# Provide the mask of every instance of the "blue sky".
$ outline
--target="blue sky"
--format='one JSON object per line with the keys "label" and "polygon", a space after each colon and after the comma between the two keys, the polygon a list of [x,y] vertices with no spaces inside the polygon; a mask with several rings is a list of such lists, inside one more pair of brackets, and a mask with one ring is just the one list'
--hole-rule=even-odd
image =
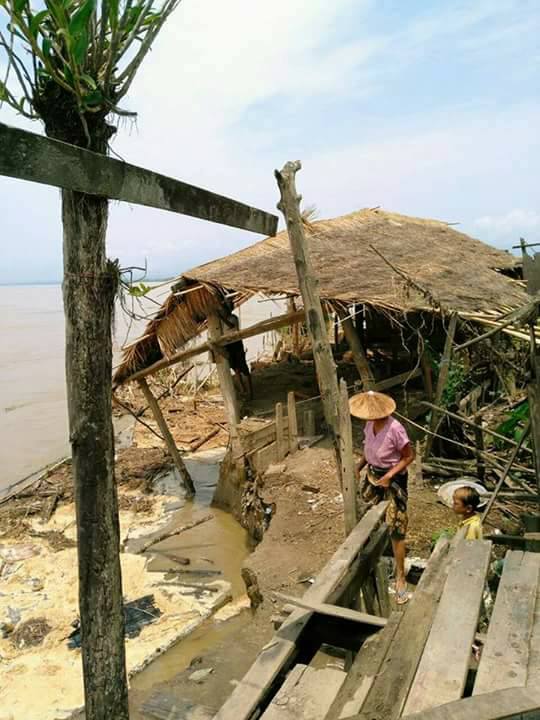
{"label": "blue sky", "polygon": [[[533,241],[540,241],[540,213],[538,188],[540,105],[540,5],[537,0],[438,0],[275,0],[271,3],[249,0],[183,0],[143,67],[127,102],[139,114],[136,124],[122,124],[113,148],[125,159],[272,211],[278,197],[272,170],[290,159],[301,159],[304,166],[297,183],[307,205],[316,205],[320,217],[329,217],[378,204],[395,212],[461,223],[459,229],[505,249],[524,236]],[[260,239],[255,235],[150,209],[112,204],[108,240],[108,255],[121,258],[122,265],[141,265],[147,257],[152,276],[173,276],[194,265],[234,251]],[[61,234],[59,191],[0,178],[0,282],[53,281],[61,277]],[[24,124],[3,106],[0,117],[5,123]]]}

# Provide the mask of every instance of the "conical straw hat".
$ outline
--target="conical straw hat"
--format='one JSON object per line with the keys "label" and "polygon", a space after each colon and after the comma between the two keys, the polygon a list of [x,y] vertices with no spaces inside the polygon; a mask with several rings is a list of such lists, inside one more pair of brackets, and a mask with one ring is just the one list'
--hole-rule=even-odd
{"label": "conical straw hat", "polygon": [[373,391],[367,391],[356,395],[350,398],[349,402],[350,412],[354,416],[364,420],[373,420],[385,418],[392,414],[396,408],[396,404],[392,398],[387,395]]}

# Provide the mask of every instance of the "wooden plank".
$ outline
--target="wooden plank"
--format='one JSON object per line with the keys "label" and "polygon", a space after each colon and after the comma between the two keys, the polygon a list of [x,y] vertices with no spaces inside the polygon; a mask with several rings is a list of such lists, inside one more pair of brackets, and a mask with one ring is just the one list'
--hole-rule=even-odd
{"label": "wooden plank", "polygon": [[540,687],[540,580],[537,586],[535,609],[533,617],[533,625],[531,634],[529,658],[527,673],[527,685],[535,687]]}
{"label": "wooden plank", "polygon": [[283,403],[277,402],[275,408],[275,415],[276,437],[277,461],[279,462],[286,456],[286,445],[284,441],[284,426]]}
{"label": "wooden plank", "polygon": [[517,551],[509,551],[505,558],[504,567],[495,602],[486,640],[476,678],[473,694],[477,695],[513,687],[523,687],[526,683],[530,641],[533,625],[540,564],[540,554]]}
{"label": "wooden plank", "polygon": [[[276,438],[276,425],[275,420],[252,432],[246,432],[239,426],[239,434],[243,450],[246,454],[254,450],[263,447],[271,442],[275,442]],[[288,440],[288,420],[285,416],[283,419],[283,436],[284,442]]]}
{"label": "wooden plank", "polygon": [[174,212],[270,236],[276,235],[278,218],[271,214],[209,191],[112,158],[100,155],[87,150],[0,123],[0,175],[81,192],[89,194]]}
{"label": "wooden plank", "polygon": [[440,539],[423,574],[416,591],[406,607],[403,618],[384,659],[383,668],[371,687],[358,717],[364,720],[392,720],[399,717],[418,666],[419,661],[427,639],[447,575],[450,544],[446,539]]}
{"label": "wooden plank", "polygon": [[[288,313],[265,320],[243,329],[227,332],[215,337],[213,341],[214,344],[222,347],[234,342],[256,336],[287,325],[296,320],[302,320],[304,317],[304,310]],[[163,369],[208,351],[211,349],[210,342],[204,342],[187,350],[177,352],[169,358],[164,358],[124,379],[120,384],[137,380],[140,378],[153,374]]]}
{"label": "wooden plank", "polygon": [[303,417],[303,432],[304,436],[309,437],[315,436],[316,429],[315,426],[315,414],[314,410],[310,409],[305,411]]}
{"label": "wooden plank", "polygon": [[329,668],[316,669],[305,665],[296,665],[289,674],[283,685],[262,716],[262,720],[323,720],[335,696],[344,682],[346,674],[339,669]]}
{"label": "wooden plank", "polygon": [[[215,720],[248,720],[257,707],[266,701],[274,682],[280,673],[287,669],[297,652],[297,643],[311,616],[310,612],[298,610],[286,620],[270,642],[262,650],[242,681],[236,686],[231,695],[217,713]],[[306,592],[303,599],[309,602],[328,603],[335,602],[343,592],[343,584],[354,564],[360,561],[363,549],[376,529],[381,523],[386,509],[386,503],[382,503],[370,509],[317,576],[315,582]]]}
{"label": "wooden plank", "polygon": [[145,379],[140,379],[139,385],[157,423],[159,427],[166,446],[171,456],[186,490],[189,495],[194,495],[195,491],[193,483],[190,475],[177,448],[173,437],[164,418],[158,403]]}
{"label": "wooden plank", "polygon": [[420,376],[422,371],[418,368],[413,370],[404,372],[399,374],[382,380],[376,383],[374,387],[375,391],[381,392],[395,386],[403,384]]}
{"label": "wooden plank", "polygon": [[380,670],[385,655],[388,650],[403,616],[401,612],[393,612],[390,617],[386,626],[366,640],[357,654],[345,680],[326,716],[326,720],[337,720],[351,716],[358,713],[374,681]]}
{"label": "wooden plank", "polygon": [[388,577],[385,568],[381,562],[377,562],[374,572],[377,597],[381,615],[387,618],[391,615],[391,607],[389,595]]}
{"label": "wooden plank", "polygon": [[278,599],[286,603],[291,604],[304,609],[321,614],[366,624],[381,628],[386,625],[386,619],[376,615],[361,612],[352,609],[326,603],[318,603],[277,592],[272,593]]}
{"label": "wooden plank", "polygon": [[[448,328],[443,352],[440,363],[435,394],[435,405],[440,407],[441,401],[448,377],[452,353],[454,339],[457,326],[458,315],[454,312],[451,316]],[[439,422],[440,414],[433,409],[430,421],[429,429],[431,433],[435,433]],[[424,458],[427,462],[430,454],[433,441],[433,434],[427,434]]]}
{"label": "wooden plank", "polygon": [[463,695],[471,656],[471,647],[475,637],[491,550],[491,543],[487,541],[462,541],[457,547],[428,639],[413,683],[406,702],[403,715],[405,716],[460,699]]}
{"label": "wooden plank", "polygon": [[298,450],[298,428],[296,406],[296,401],[294,391],[289,391],[287,399],[287,404],[288,410],[287,419],[289,434],[289,452],[292,454]]}
{"label": "wooden plank", "polygon": [[433,384],[432,369],[428,353],[425,351],[421,354],[420,361],[421,369],[423,377],[424,387],[428,400],[432,402],[433,396]]}
{"label": "wooden plank", "polygon": [[375,380],[362,344],[347,310],[340,310],[338,313],[344,333],[346,339],[350,349],[364,389],[366,390],[373,389],[375,384]]}
{"label": "wooden plank", "polygon": [[342,490],[344,506],[344,517],[345,533],[349,534],[357,524],[356,483],[354,468],[353,446],[351,416],[350,412],[347,385],[345,379],[341,379],[340,384],[340,405],[339,412],[340,432],[339,436],[340,448],[341,470]]}
{"label": "wooden plank", "polygon": [[540,686],[529,686],[525,688],[511,688],[488,693],[484,695],[470,697],[419,713],[408,716],[409,720],[524,720],[538,720],[540,716]]}

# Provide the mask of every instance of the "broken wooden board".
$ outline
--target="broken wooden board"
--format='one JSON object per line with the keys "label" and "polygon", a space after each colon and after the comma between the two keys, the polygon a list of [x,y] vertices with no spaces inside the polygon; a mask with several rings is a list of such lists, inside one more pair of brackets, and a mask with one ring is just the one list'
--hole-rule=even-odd
{"label": "broken wooden board", "polygon": [[263,714],[261,720],[323,720],[330,706],[346,677],[346,673],[338,669],[330,668],[316,669],[312,667],[299,664],[292,669],[283,685]]}
{"label": "broken wooden board", "polygon": [[405,716],[460,699],[463,695],[471,656],[471,647],[475,637],[491,551],[490,541],[461,541],[456,549],[442,595],[421,660],[408,696],[403,714]]}
{"label": "broken wooden board", "polygon": [[531,634],[532,634],[540,567],[540,555],[535,553],[526,553],[519,551],[512,551],[507,553],[491,619],[474,686],[473,696],[513,687],[524,687],[527,679]]}
{"label": "broken wooden board", "polygon": [[492,692],[482,695],[467,698],[408,716],[408,720],[538,720],[540,716],[540,688],[530,686],[526,688],[511,688]]}
{"label": "broken wooden board", "polygon": [[403,617],[403,613],[393,612],[384,628],[367,639],[356,656],[344,682],[337,694],[326,716],[326,720],[337,720],[355,715],[359,712],[376,677],[380,670],[382,663]]}
{"label": "broken wooden board", "polygon": [[445,539],[440,539],[423,574],[417,589],[404,611],[404,615],[385,656],[381,671],[371,686],[358,717],[364,720],[392,720],[399,717],[406,699],[420,660],[447,576],[451,544]]}
{"label": "broken wooden board", "polygon": [[0,174],[10,177],[174,212],[270,236],[276,235],[278,218],[266,212],[186,183],[69,144],[0,123]]}
{"label": "broken wooden board", "polygon": [[[218,712],[214,720],[248,720],[256,709],[266,703],[277,677],[287,669],[293,661],[298,649],[297,644],[305,627],[312,616],[311,612],[299,609],[286,620],[268,644],[262,649],[254,663]],[[317,576],[314,584],[306,592],[303,598],[311,602],[337,602],[351,581],[351,576],[357,572],[362,560],[362,554],[372,535],[381,524],[386,511],[387,503],[382,503],[369,510]]]}
{"label": "broken wooden board", "polygon": [[326,603],[320,603],[310,602],[301,598],[297,598],[274,591],[273,595],[278,599],[306,610],[338,618],[366,624],[381,628],[385,626],[387,622],[385,618],[334,605]]}

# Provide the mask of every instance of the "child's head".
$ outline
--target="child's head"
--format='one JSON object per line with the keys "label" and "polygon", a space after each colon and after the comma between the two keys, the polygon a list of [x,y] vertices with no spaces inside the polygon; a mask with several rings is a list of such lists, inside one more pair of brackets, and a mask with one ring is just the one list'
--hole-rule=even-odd
{"label": "child's head", "polygon": [[479,493],[472,487],[465,486],[459,488],[454,492],[453,499],[453,509],[456,514],[467,516],[474,514],[481,502]]}

